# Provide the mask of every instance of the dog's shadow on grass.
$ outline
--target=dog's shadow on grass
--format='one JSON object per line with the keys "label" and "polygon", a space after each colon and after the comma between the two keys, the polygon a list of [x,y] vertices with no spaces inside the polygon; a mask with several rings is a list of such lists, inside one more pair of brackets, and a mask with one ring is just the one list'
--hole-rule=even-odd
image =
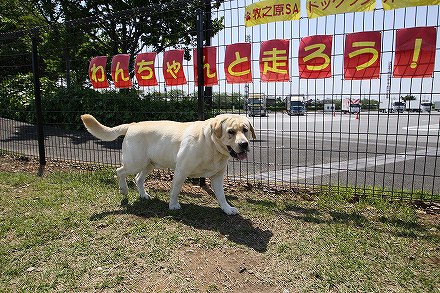
{"label": "dog's shadow on grass", "polygon": [[258,252],[263,252],[267,251],[268,244],[273,234],[271,230],[263,230],[254,226],[250,220],[244,218],[240,215],[228,216],[221,209],[188,203],[181,203],[182,209],[174,211],[168,210],[168,203],[155,198],[149,200],[137,199],[133,203],[129,203],[127,199],[123,199],[121,203],[122,209],[111,211],[105,211],[91,216],[89,219],[93,221],[102,219],[110,215],[129,214],[145,218],[170,218],[176,221],[199,230],[208,230],[218,232],[229,240],[237,244],[244,245]]}

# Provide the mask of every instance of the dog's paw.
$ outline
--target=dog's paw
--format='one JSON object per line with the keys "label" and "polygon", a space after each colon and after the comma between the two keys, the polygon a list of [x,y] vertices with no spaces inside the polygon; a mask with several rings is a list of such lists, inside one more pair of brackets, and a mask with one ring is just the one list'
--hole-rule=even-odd
{"label": "dog's paw", "polygon": [[239,212],[237,208],[229,206],[230,207],[224,208],[223,207],[223,211],[228,215],[234,215],[239,214]]}
{"label": "dog's paw", "polygon": [[181,205],[179,203],[173,204],[170,203],[169,205],[169,209],[172,210],[177,210],[181,209]]}
{"label": "dog's paw", "polygon": [[143,200],[150,200],[151,198],[151,196],[147,193],[143,193],[145,194],[140,194],[140,198]]}

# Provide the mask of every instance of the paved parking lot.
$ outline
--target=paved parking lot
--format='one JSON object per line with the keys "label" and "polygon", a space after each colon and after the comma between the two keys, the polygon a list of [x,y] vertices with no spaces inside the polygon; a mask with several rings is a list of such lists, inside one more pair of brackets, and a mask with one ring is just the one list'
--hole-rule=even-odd
{"label": "paved parking lot", "polygon": [[259,137],[254,143],[254,151],[249,164],[242,164],[248,177],[256,177],[262,180],[270,180],[318,185],[337,184],[360,186],[381,186],[394,189],[421,190],[439,192],[440,183],[436,175],[440,169],[438,158],[439,132],[439,122],[440,116],[436,113],[386,114],[375,112],[362,112],[358,117],[349,114],[316,112],[301,116],[290,116],[280,113],[273,113],[267,117],[251,117]]}
{"label": "paved parking lot", "polygon": [[[257,133],[257,139],[252,142],[252,151],[247,162],[231,161],[228,168],[228,176],[232,177],[310,185],[353,185],[361,188],[375,186],[398,190],[404,189],[414,191],[423,189],[431,193],[440,193],[439,128],[439,113],[381,114],[376,112],[362,113],[358,117],[349,114],[313,112],[302,116],[290,116],[280,113],[270,113],[268,117],[250,117]],[[51,127],[44,127],[45,135],[46,153],[48,158],[119,165],[121,139],[114,142],[103,142],[95,139],[85,131],[66,131]],[[0,131],[0,148],[28,155],[37,156],[38,152],[36,130],[32,125],[1,118]]]}

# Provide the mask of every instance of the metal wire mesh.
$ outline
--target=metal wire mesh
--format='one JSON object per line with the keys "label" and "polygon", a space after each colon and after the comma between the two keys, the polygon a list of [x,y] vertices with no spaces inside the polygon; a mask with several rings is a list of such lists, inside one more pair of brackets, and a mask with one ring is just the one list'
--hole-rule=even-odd
{"label": "metal wire mesh", "polygon": [[[247,115],[246,100],[252,94],[264,94],[267,98],[268,115],[249,117],[257,132],[257,139],[252,142],[252,152],[247,162],[231,161],[227,169],[229,179],[292,187],[335,188],[342,193],[349,187],[361,194],[369,194],[437,200],[440,189],[438,154],[440,115],[435,111],[425,111],[394,113],[379,111],[382,102],[408,95],[434,103],[440,100],[440,65],[437,61],[431,78],[394,78],[392,74],[396,45],[396,34],[399,29],[432,26],[437,29],[437,40],[440,15],[440,6],[417,7],[386,11],[379,9],[366,13],[347,13],[311,19],[304,17],[297,21],[269,23],[245,28],[243,20],[246,1],[224,1],[219,8],[211,8],[212,19],[217,19],[221,29],[213,35],[209,42],[217,48],[217,62],[218,84],[212,87],[213,95],[205,101],[209,115],[226,112]],[[30,36],[65,31],[66,40],[50,47],[48,40],[40,42],[39,55],[43,69],[42,73],[45,149],[47,158],[100,164],[119,165],[121,139],[114,142],[99,142],[84,131],[79,116],[85,112],[99,111],[98,117],[115,124],[149,119],[197,120],[197,91],[193,71],[192,49],[190,44],[173,46],[186,49],[183,66],[188,82],[183,86],[167,87],[162,75],[163,52],[171,48],[145,44],[140,51],[132,54],[154,50],[158,53],[155,68],[159,85],[152,87],[140,87],[135,84],[132,90],[113,90],[114,94],[95,96],[88,94],[89,84],[84,84],[89,58],[103,54],[98,49],[86,50],[73,41],[93,30],[99,30],[109,19],[117,23],[147,26],[156,13],[165,18],[167,13],[158,6],[157,10],[139,8],[101,17],[70,21],[56,27],[50,26],[0,34],[0,97],[2,104],[0,115],[0,150],[38,157],[33,94]],[[347,34],[374,30],[381,33],[381,49],[379,79],[350,80],[344,79],[344,51]],[[324,79],[300,79],[298,50],[302,38],[315,35],[332,35],[331,77]],[[289,39],[289,58],[290,80],[286,82],[263,82],[260,75],[259,56],[262,42],[275,39]],[[225,52],[229,44],[251,42],[252,56],[252,82],[247,84],[227,84],[224,68]],[[284,99],[291,96],[303,96],[307,102],[305,115],[292,116],[287,114]],[[342,101],[348,97],[362,100],[361,113],[343,114]],[[65,69],[65,74],[60,77],[47,70],[49,59]],[[14,48],[18,44],[29,47],[17,52]],[[66,89],[66,96],[59,93],[60,87]],[[330,111],[325,110],[325,105],[333,105]],[[166,8],[179,10],[179,2],[175,8]]]}

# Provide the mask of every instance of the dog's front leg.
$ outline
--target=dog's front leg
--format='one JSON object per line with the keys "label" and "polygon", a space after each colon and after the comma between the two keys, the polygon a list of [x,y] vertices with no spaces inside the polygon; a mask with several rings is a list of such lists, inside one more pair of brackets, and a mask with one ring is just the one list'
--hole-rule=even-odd
{"label": "dog's front leg", "polygon": [[126,176],[126,171],[124,166],[120,166],[122,167],[117,168],[117,174],[119,182],[119,187],[120,193],[126,196],[127,194],[128,196],[128,188],[126,180],[127,174]]}
{"label": "dog's front leg", "polygon": [[223,187],[224,179],[224,171],[222,171],[211,177],[211,180],[212,188],[214,192],[219,204],[224,212],[229,215],[234,215],[239,213],[238,209],[229,205],[226,199],[224,192],[224,185]]}
{"label": "dog's front leg", "polygon": [[176,210],[181,209],[178,198],[179,194],[186,177],[182,172],[177,169],[176,168],[174,175],[173,181],[172,182],[172,186],[170,194],[169,210]]}

